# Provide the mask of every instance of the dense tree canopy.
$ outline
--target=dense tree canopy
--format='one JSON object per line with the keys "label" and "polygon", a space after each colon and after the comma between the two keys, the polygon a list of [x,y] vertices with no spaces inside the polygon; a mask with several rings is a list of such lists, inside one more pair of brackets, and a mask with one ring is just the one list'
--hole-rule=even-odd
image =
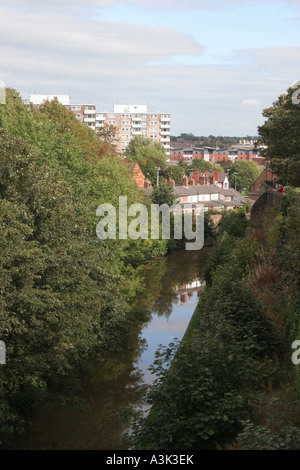
{"label": "dense tree canopy", "polygon": [[213,164],[203,159],[194,159],[190,166],[190,168],[192,171],[197,170],[204,171],[208,170],[209,171],[214,171],[214,169],[215,169],[220,172],[224,172],[224,169],[218,164]]}
{"label": "dense tree canopy", "polygon": [[28,415],[39,400],[55,389],[62,395],[66,389],[75,393],[81,382],[81,374],[89,370],[92,362],[100,362],[109,351],[118,351],[125,346],[132,324],[136,324],[138,312],[131,307],[141,280],[137,266],[154,255],[164,254],[168,249],[168,240],[99,240],[96,235],[97,218],[96,211],[99,204],[110,203],[118,210],[119,196],[127,195],[128,203],[151,203],[133,180],[131,172],[107,141],[103,140],[55,100],[38,108],[27,108],[16,91],[7,89],[6,104],[0,106],[0,229],[1,233],[0,286],[0,340],[5,342],[7,363],[0,368],[0,445],[23,427]]}
{"label": "dense tree canopy", "polygon": [[166,204],[170,206],[171,207],[176,201],[173,188],[171,184],[166,183],[162,183],[159,187],[155,188],[152,195],[152,199],[155,204]]}
{"label": "dense tree canopy", "polygon": [[[1,292],[1,319],[0,336],[7,346],[7,365],[1,368],[1,400],[12,410],[11,415],[16,412],[14,403],[18,401],[18,411],[28,407],[28,395],[32,404],[54,384],[62,384],[66,375],[73,375],[76,370],[82,370],[86,361],[93,352],[94,359],[109,348],[115,349],[120,341],[120,332],[126,328],[126,321],[129,310],[128,297],[122,294],[130,286],[121,273],[119,257],[110,250],[102,250],[96,237],[91,234],[83,207],[72,200],[72,189],[64,182],[62,173],[47,166],[38,164],[35,160],[35,151],[22,140],[10,136],[4,131],[0,133],[0,152],[1,260],[0,272]],[[22,421],[19,416],[18,425]]]}
{"label": "dense tree canopy", "polygon": [[126,156],[128,160],[132,162],[136,161],[139,165],[144,175],[149,178],[152,184],[155,185],[157,180],[157,167],[159,167],[163,172],[166,167],[167,156],[164,148],[162,144],[151,139],[143,136],[137,136],[131,140],[126,150]]}
{"label": "dense tree canopy", "polygon": [[300,106],[298,96],[300,92],[300,82],[293,87],[290,87],[285,94],[282,94],[272,106],[263,111],[263,116],[267,118],[265,123],[258,128],[261,142],[268,147],[262,152],[265,157],[271,161],[271,168],[274,174],[276,174],[284,185],[300,186],[300,136],[299,132],[300,126]]}
{"label": "dense tree canopy", "polygon": [[249,191],[251,187],[260,174],[261,174],[262,170],[256,162],[245,160],[239,160],[229,166],[229,176],[230,186],[237,189],[238,191],[242,191],[244,189],[247,191]]}

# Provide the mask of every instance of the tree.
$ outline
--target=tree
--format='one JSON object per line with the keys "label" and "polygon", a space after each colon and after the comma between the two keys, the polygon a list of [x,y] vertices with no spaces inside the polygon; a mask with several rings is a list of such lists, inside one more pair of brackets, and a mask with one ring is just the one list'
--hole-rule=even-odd
{"label": "tree", "polygon": [[167,165],[165,169],[161,173],[162,176],[168,180],[169,180],[169,178],[173,179],[176,183],[181,183],[183,177],[185,173],[185,170],[179,165]]}
{"label": "tree", "polygon": [[245,188],[248,192],[251,187],[262,171],[256,162],[245,160],[238,160],[230,166],[230,170],[229,179],[231,188],[236,186],[236,190],[242,190]]}
{"label": "tree", "polygon": [[[74,201],[72,189],[63,179],[62,171],[52,169],[49,165],[37,163],[37,152],[23,140],[12,137],[4,130],[0,130],[0,208],[1,212],[0,307],[1,318],[0,337],[7,346],[7,367],[0,369],[0,391],[1,403],[7,407],[4,418],[0,408],[0,421],[5,428],[12,416],[17,416],[17,422],[21,422],[28,410],[54,386],[62,386],[67,377],[70,386],[76,388],[78,370],[83,370],[91,357],[97,361],[106,350],[119,348],[120,340],[127,325],[130,306],[127,300],[130,295],[130,280],[122,276],[120,259],[112,246],[101,245],[95,234],[95,228],[89,227],[88,212],[88,201],[83,194],[81,202]],[[0,429],[0,440],[6,437]]]}
{"label": "tree", "polygon": [[141,169],[145,176],[149,178],[152,184],[155,185],[157,177],[157,166],[163,171],[166,166],[167,156],[163,145],[150,139],[143,136],[137,136],[131,140],[126,150],[126,156],[128,160],[132,162],[135,161],[138,163]]}
{"label": "tree", "polygon": [[116,144],[117,126],[109,125],[105,124],[104,127],[100,127],[96,129],[96,134],[102,143],[100,155],[103,156],[110,154],[114,155],[115,156],[117,155]]}
{"label": "tree", "polygon": [[184,161],[185,160],[180,160],[178,164],[179,169],[180,168],[184,175],[189,174],[190,170],[190,168],[189,164]]}
{"label": "tree", "polygon": [[166,204],[170,206],[170,207],[175,203],[175,199],[176,199],[174,194],[173,187],[169,184],[164,183],[157,187],[155,188],[152,195],[152,199],[155,204]]}
{"label": "tree", "polygon": [[137,311],[132,309],[132,304],[141,281],[139,271],[136,267],[154,254],[163,255],[168,249],[166,240],[99,240],[96,235],[96,226],[100,219],[96,217],[96,209],[100,203],[112,203],[117,207],[119,195],[127,195],[129,204],[142,202],[150,205],[150,201],[137,186],[123,160],[109,153],[99,158],[102,143],[93,131],[79,121],[58,102],[47,103],[39,109],[26,107],[17,92],[7,89],[6,104],[0,107],[0,286],[0,339],[6,343],[6,366],[0,368],[0,445],[16,431],[20,431],[27,417],[39,401],[54,389],[59,394],[75,393],[81,385],[82,372],[88,372],[91,364],[101,360],[110,351],[122,350],[131,331],[129,327],[136,319]]}
{"label": "tree", "polygon": [[300,186],[300,135],[299,131],[300,125],[300,104],[297,98],[300,81],[294,86],[289,88],[286,93],[281,95],[273,105],[263,111],[263,116],[267,118],[266,122],[258,128],[261,143],[268,147],[261,152],[263,156],[271,161],[270,169],[276,174],[284,185],[289,185]]}
{"label": "tree", "polygon": [[203,159],[198,159],[198,158],[193,160],[190,166],[191,171],[197,170],[204,171],[208,170],[213,172],[214,170],[215,169],[220,172],[224,172],[223,168],[218,164],[213,164]]}

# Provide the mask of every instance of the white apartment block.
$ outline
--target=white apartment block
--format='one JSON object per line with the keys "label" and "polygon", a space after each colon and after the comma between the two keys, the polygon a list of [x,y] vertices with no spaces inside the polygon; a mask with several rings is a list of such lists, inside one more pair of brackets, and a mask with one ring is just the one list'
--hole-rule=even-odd
{"label": "white apartment block", "polygon": [[69,110],[73,112],[79,120],[95,130],[110,124],[116,128],[115,144],[119,153],[124,154],[129,143],[134,137],[140,135],[161,143],[164,147],[168,157],[170,154],[170,113],[148,112],[148,105],[114,105],[113,112],[97,112],[95,104],[70,104],[70,99],[69,95],[39,95],[35,94],[30,96],[30,102],[37,106],[41,105],[47,101],[51,101],[55,98]]}
{"label": "white apartment block", "polygon": [[95,105],[85,105],[70,105],[66,107],[71,111],[74,112],[77,118],[88,125],[94,130],[98,129],[107,125],[111,125],[117,128],[115,143],[119,152],[123,154],[131,140],[136,136],[141,135],[161,143],[164,147],[168,157],[170,153],[170,114],[157,112],[155,113],[148,112],[148,105],[114,105],[113,112],[98,112]]}
{"label": "white apartment block", "polygon": [[94,130],[95,130],[96,114],[96,105],[92,104],[71,104],[67,106],[66,107],[66,108],[74,113],[79,121],[84,123],[90,127]]}
{"label": "white apartment block", "polygon": [[30,101],[33,105],[38,106],[43,104],[47,101],[51,102],[55,99],[56,99],[62,104],[66,106],[69,105],[70,100],[70,96],[68,95],[51,95],[35,94],[31,94],[30,97]]}

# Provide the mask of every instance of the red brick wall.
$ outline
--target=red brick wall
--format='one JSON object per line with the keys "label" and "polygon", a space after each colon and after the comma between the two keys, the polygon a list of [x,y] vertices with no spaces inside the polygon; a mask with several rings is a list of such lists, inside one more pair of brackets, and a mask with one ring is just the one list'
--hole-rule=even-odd
{"label": "red brick wall", "polygon": [[144,181],[145,179],[143,174],[139,166],[137,165],[136,165],[133,170],[133,174],[134,178],[137,183],[139,187],[143,188],[144,186]]}

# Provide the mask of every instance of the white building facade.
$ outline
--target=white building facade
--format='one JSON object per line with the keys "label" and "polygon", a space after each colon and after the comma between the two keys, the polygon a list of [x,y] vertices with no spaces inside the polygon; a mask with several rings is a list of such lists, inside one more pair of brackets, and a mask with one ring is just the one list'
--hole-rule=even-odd
{"label": "white building facade", "polygon": [[144,136],[162,144],[169,158],[170,152],[170,128],[171,124],[170,113],[152,112],[148,112],[148,105],[114,105],[112,112],[102,111],[97,111],[95,104],[70,104],[70,95],[51,95],[31,94],[30,101],[33,105],[38,106],[46,102],[56,99],[70,111],[74,113],[76,117],[79,121],[84,123],[94,130],[100,129],[106,126],[114,126],[116,129],[115,140],[115,144],[119,153],[124,154],[129,143],[135,136]]}

